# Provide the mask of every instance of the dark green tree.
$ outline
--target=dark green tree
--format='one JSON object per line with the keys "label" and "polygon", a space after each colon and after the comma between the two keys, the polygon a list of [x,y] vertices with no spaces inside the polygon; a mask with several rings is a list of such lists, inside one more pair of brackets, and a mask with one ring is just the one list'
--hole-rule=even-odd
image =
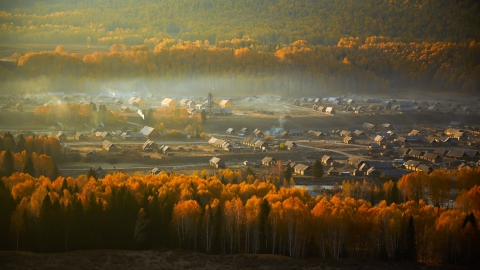
{"label": "dark green tree", "polygon": [[88,172],[87,177],[89,179],[91,178],[89,177],[93,177],[96,180],[98,180],[97,172],[91,167],[90,168]]}
{"label": "dark green tree", "polygon": [[205,110],[202,110],[201,113],[201,118],[203,123],[206,123],[207,119],[207,116]]}
{"label": "dark green tree", "polygon": [[324,174],[323,166],[320,160],[316,160],[316,161],[313,165],[312,169],[312,173],[315,178],[321,178]]}
{"label": "dark green tree", "polygon": [[271,207],[268,201],[264,198],[260,206],[259,221],[259,226],[260,236],[259,234],[260,242],[260,252],[262,253],[266,253],[268,249],[268,240],[269,240],[268,236],[269,228],[268,217],[271,210]]}
{"label": "dark green tree", "polygon": [[3,154],[4,156],[2,168],[1,167],[3,176],[11,176],[14,172],[15,171],[14,166],[14,157],[11,151],[7,149]]}
{"label": "dark green tree", "polygon": [[17,141],[15,147],[15,152],[20,152],[24,150],[24,145],[26,140],[24,136],[22,135],[24,134],[20,134],[17,138]]}
{"label": "dark green tree", "polygon": [[61,177],[61,174],[56,164],[54,164],[54,168],[53,169],[51,181],[52,181],[56,180],[60,175]]}
{"label": "dark green tree", "polygon": [[8,238],[10,229],[11,213],[16,209],[16,204],[12,195],[11,194],[10,189],[9,191],[0,177],[0,249],[9,249],[9,243]]}
{"label": "dark green tree", "polygon": [[34,177],[35,177],[35,170],[34,166],[33,161],[30,155],[28,155],[23,169],[23,173],[28,174]]}
{"label": "dark green tree", "polygon": [[288,181],[292,178],[293,172],[293,168],[289,165],[287,165],[285,170],[284,175],[285,179]]}
{"label": "dark green tree", "polygon": [[416,262],[417,258],[417,251],[415,235],[415,231],[414,220],[412,215],[410,215],[410,216],[406,233],[406,245],[405,256],[408,261]]}

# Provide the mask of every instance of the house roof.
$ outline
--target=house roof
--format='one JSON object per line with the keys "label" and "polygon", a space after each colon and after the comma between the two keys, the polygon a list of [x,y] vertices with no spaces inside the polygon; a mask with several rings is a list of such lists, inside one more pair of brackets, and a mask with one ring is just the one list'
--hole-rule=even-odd
{"label": "house roof", "polygon": [[420,164],[422,163],[419,161],[411,160],[409,160],[405,162],[404,165],[410,167],[416,167]]}
{"label": "house roof", "polygon": [[210,162],[215,164],[222,163],[224,162],[219,158],[218,157],[214,157],[210,159]]}
{"label": "house roof", "polygon": [[145,136],[149,136],[151,133],[155,131],[156,130],[152,127],[146,126],[144,126],[140,132],[141,133]]}
{"label": "house roof", "polygon": [[269,163],[273,161],[276,161],[276,159],[272,157],[266,157],[262,159],[262,163]]}
{"label": "house roof", "polygon": [[295,165],[294,169],[296,169],[294,170],[304,171],[312,168],[308,165],[303,164],[299,163],[300,164]]}

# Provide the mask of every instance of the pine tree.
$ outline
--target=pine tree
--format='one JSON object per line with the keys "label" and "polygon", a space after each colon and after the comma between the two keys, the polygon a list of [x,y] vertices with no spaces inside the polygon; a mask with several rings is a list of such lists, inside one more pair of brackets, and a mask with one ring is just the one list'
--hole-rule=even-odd
{"label": "pine tree", "polygon": [[4,183],[0,177],[0,249],[8,249],[10,241],[8,241],[8,233],[10,230],[11,216],[16,207],[16,204],[13,197],[12,197],[11,193],[7,188]]}
{"label": "pine tree", "polygon": [[61,191],[62,191],[66,189],[68,190],[69,188],[68,183],[65,177],[62,182]]}
{"label": "pine tree", "polygon": [[398,182],[394,182],[393,186],[390,192],[390,203],[394,203],[396,204],[400,203],[400,197],[398,188],[397,183]]}
{"label": "pine tree", "polygon": [[413,216],[411,215],[408,222],[408,225],[406,233],[406,259],[409,261],[416,261],[417,259],[417,250],[415,236],[415,229]]}
{"label": "pine tree", "polygon": [[33,161],[30,155],[28,155],[26,162],[23,169],[23,173],[28,174],[34,177],[35,177],[35,170],[34,166]]}
{"label": "pine tree", "polygon": [[285,171],[284,175],[285,179],[291,180],[289,179],[292,178],[293,172],[293,170],[291,166],[289,165],[287,165]]}
{"label": "pine tree", "polygon": [[316,178],[321,178],[324,174],[323,166],[321,162],[322,161],[317,160],[316,161],[313,166],[312,171],[313,176]]}
{"label": "pine tree", "polygon": [[90,168],[88,172],[87,177],[89,180],[92,176],[95,180],[98,180],[97,172],[91,167]]}
{"label": "pine tree", "polygon": [[54,168],[53,169],[51,181],[55,181],[60,175],[61,177],[61,174],[57,166],[55,165],[57,164],[54,164]]}
{"label": "pine tree", "polygon": [[7,176],[7,177],[11,176],[14,172],[15,171],[14,166],[14,157],[11,151],[7,149],[4,153],[4,158],[3,162],[2,171],[3,176]]}
{"label": "pine tree", "polygon": [[259,239],[260,237],[260,253],[266,253],[268,249],[268,234],[269,230],[268,221],[268,217],[270,213],[271,209],[271,207],[268,201],[264,198],[260,206],[259,220],[260,232]]}
{"label": "pine tree", "polygon": [[203,123],[206,123],[207,119],[207,116],[205,110],[202,110],[201,113],[201,118]]}
{"label": "pine tree", "polygon": [[15,152],[20,152],[24,150],[25,141],[26,141],[24,136],[22,135],[24,134],[20,134],[17,138],[17,142],[15,148]]}

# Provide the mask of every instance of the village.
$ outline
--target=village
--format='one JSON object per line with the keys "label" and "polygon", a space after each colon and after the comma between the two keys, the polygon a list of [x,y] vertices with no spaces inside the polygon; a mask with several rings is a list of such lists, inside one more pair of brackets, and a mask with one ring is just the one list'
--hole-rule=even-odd
{"label": "village", "polygon": [[[428,174],[437,169],[456,170],[480,166],[479,100],[458,101],[424,100],[420,101],[347,97],[284,98],[279,96],[215,97],[211,94],[205,97],[167,97],[150,94],[107,92],[95,97],[87,94],[66,94],[61,91],[38,95],[11,95],[2,97],[0,116],[2,133],[11,132],[15,138],[33,136],[47,137],[53,136],[59,140],[62,146],[63,163],[58,166],[62,174],[76,176],[87,173],[92,167],[100,179],[108,173],[122,172],[148,174],[157,174],[162,171],[191,172],[206,169],[213,173],[218,169],[229,168],[239,170],[253,169],[259,175],[268,176],[278,164],[293,167],[295,182],[306,185],[331,184],[347,179],[364,179],[375,180],[398,179],[409,172],[422,171]],[[39,107],[71,102],[81,104],[94,104],[98,111],[103,106],[123,116],[124,121],[77,125],[68,124],[57,121],[46,127],[28,119],[34,119],[34,111]],[[180,130],[175,137],[165,137],[168,127],[162,131],[144,123],[146,109],[183,108],[193,117],[203,112],[207,117],[201,136]],[[324,167],[325,176],[315,180],[312,175],[312,164],[319,159]],[[13,115],[21,120],[12,121]]]}

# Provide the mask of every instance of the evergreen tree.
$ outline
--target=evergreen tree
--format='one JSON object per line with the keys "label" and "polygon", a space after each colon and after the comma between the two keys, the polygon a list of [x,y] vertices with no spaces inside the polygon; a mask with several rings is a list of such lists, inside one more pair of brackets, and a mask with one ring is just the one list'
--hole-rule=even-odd
{"label": "evergreen tree", "polygon": [[10,192],[7,188],[4,183],[0,177],[0,249],[9,249],[8,232],[10,231],[11,221],[11,214],[15,211],[16,205],[15,201]]}
{"label": "evergreen tree", "polygon": [[413,216],[411,215],[408,222],[408,225],[406,233],[406,250],[405,255],[406,253],[406,259],[409,261],[416,261],[417,259],[417,250],[415,236],[415,229]]}
{"label": "evergreen tree", "polygon": [[293,168],[289,165],[287,165],[285,171],[284,175],[285,179],[290,180],[291,177],[292,179],[293,172]]}
{"label": "evergreen tree", "polygon": [[400,203],[400,196],[397,184],[397,182],[395,181],[392,188],[390,192],[390,204],[393,203],[397,204]]}
{"label": "evergreen tree", "polygon": [[370,203],[372,207],[375,206],[375,197],[374,190],[372,187],[370,195]]}
{"label": "evergreen tree", "polygon": [[207,119],[207,116],[205,110],[202,110],[201,113],[201,118],[203,123],[206,123]]}
{"label": "evergreen tree", "polygon": [[3,154],[4,155],[3,160],[2,172],[3,176],[7,176],[7,177],[11,176],[14,172],[15,171],[14,166],[14,157],[11,151],[7,149]]}
{"label": "evergreen tree", "polygon": [[98,177],[96,172],[91,166],[88,172],[87,177],[89,180],[92,176],[95,180],[98,180]]}
{"label": "evergreen tree", "polygon": [[260,252],[262,253],[266,253],[268,249],[268,234],[269,230],[268,221],[268,217],[270,213],[271,209],[271,207],[268,201],[264,198],[260,206],[259,219],[259,223],[260,229],[259,227],[260,235],[259,234],[260,241],[259,239],[260,245]]}
{"label": "evergreen tree", "polygon": [[321,178],[324,174],[323,166],[320,160],[316,160],[316,161],[313,166],[312,171],[312,173],[315,178]]}
{"label": "evergreen tree", "polygon": [[68,190],[69,188],[68,183],[65,177],[62,182],[61,191],[64,192],[62,191],[66,189]]}
{"label": "evergreen tree", "polygon": [[20,152],[24,150],[24,145],[26,140],[24,136],[22,135],[24,134],[20,134],[17,138],[17,142],[15,148],[15,152]]}
{"label": "evergreen tree", "polygon": [[23,173],[31,175],[33,177],[35,177],[35,170],[34,166],[33,161],[30,155],[28,155],[23,169]]}
{"label": "evergreen tree", "polygon": [[53,248],[54,244],[54,240],[51,235],[54,229],[54,219],[53,221],[54,214],[53,205],[50,198],[49,194],[46,194],[44,198],[40,207],[39,218],[38,227],[39,225],[39,242],[38,244],[42,252],[51,252]]}

